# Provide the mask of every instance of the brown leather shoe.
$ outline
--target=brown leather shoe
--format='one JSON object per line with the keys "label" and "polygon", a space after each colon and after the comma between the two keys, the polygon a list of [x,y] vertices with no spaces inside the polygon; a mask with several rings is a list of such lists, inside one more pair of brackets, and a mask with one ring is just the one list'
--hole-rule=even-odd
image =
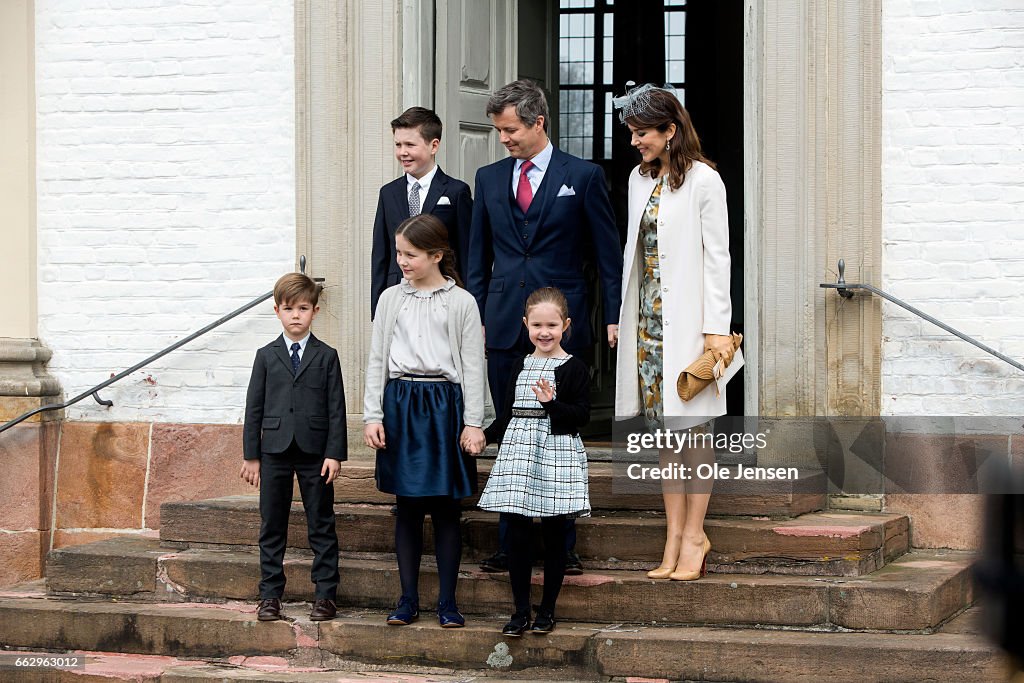
{"label": "brown leather shoe", "polygon": [[262,599],[259,603],[257,609],[257,617],[259,621],[269,621],[281,619],[281,600],[274,598],[270,599]]}
{"label": "brown leather shoe", "polygon": [[334,601],[326,599],[318,599],[314,602],[312,610],[309,616],[310,620],[315,621],[322,621],[334,619],[336,617],[337,609]]}

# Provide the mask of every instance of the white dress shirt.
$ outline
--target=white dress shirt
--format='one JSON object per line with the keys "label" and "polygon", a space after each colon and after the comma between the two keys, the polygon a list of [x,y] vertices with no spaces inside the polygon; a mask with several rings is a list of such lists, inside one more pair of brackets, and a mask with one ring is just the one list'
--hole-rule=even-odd
{"label": "white dress shirt", "polygon": [[303,354],[311,333],[307,333],[305,337],[297,342],[289,338],[286,334],[282,333],[282,337],[285,343],[286,348],[288,351],[290,357],[291,353],[291,348],[293,343],[298,343],[300,346],[298,351],[299,359],[301,360]]}
{"label": "white dress shirt", "polygon": [[[549,141],[545,148],[530,160],[535,165],[528,171],[527,176],[533,191],[533,195],[535,198],[551,160],[553,152],[553,144]],[[518,187],[521,171],[521,167],[525,160],[520,159],[516,159],[512,176],[512,186],[513,196],[518,197]]]}
{"label": "white dress shirt", "polygon": [[432,180],[436,174],[438,167],[436,163],[431,170],[418,179],[409,174],[406,174],[407,182],[407,200],[411,194],[412,188],[415,183],[419,183],[420,187],[419,195],[421,209],[424,204]]}

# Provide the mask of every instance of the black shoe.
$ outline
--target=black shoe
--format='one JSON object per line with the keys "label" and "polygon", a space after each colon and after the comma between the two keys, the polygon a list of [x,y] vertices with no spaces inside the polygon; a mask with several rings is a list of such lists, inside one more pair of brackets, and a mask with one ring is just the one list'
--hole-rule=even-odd
{"label": "black shoe", "polygon": [[278,598],[261,599],[257,608],[257,617],[259,621],[267,621],[278,620],[282,618],[281,613],[281,602]]}
{"label": "black shoe", "polygon": [[549,633],[555,629],[556,622],[552,611],[542,610],[538,610],[537,615],[529,631],[534,634],[544,634]]}
{"label": "black shoe", "polygon": [[499,550],[490,557],[481,561],[480,566],[481,570],[492,573],[508,572],[508,561],[506,553]]}
{"label": "black shoe", "polygon": [[579,575],[583,573],[583,568],[581,560],[577,553],[573,551],[569,551],[566,555],[565,575]]}
{"label": "black shoe", "polygon": [[502,628],[502,635],[510,637],[521,637],[524,632],[530,627],[530,622],[529,615],[513,615],[510,621]]}
{"label": "black shoe", "polygon": [[387,623],[390,625],[407,625],[417,620],[419,615],[418,602],[403,595],[400,598],[397,607],[387,616]]}
{"label": "black shoe", "polygon": [[311,621],[325,621],[335,619],[337,612],[336,605],[334,601],[327,599],[317,599],[314,603],[309,617]]}
{"label": "black shoe", "polygon": [[457,606],[454,600],[439,601],[437,609],[437,613],[439,624],[442,628],[462,628],[465,624],[465,618],[458,610]]}

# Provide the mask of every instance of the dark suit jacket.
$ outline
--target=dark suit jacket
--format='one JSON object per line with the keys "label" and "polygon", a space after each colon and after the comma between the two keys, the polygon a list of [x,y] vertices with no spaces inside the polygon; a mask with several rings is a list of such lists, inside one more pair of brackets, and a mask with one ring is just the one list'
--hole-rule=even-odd
{"label": "dark suit jacket", "polygon": [[[395,232],[399,224],[409,217],[407,179],[405,175],[381,187],[374,225],[371,262],[371,319],[375,314],[376,306],[382,291],[400,282],[402,275],[395,258]],[[462,181],[447,175],[439,167],[421,204],[423,213],[430,213],[442,220],[448,229],[449,241],[456,257],[456,266],[461,278],[465,281],[472,203],[469,186]],[[437,204],[441,196],[448,197],[449,204]]]}
{"label": "dark suit jacket", "polygon": [[[596,165],[555,149],[548,168],[526,215],[516,220],[511,183],[515,159],[507,158],[479,169],[476,178],[466,289],[477,299],[489,349],[509,349],[518,339],[527,296],[535,289],[546,286],[556,286],[566,295],[573,324],[568,345],[580,350],[592,342],[587,313],[587,284],[582,273],[585,244],[592,243],[600,278],[606,325],[618,323],[622,270],[622,251],[602,170]],[[563,186],[572,192],[558,197]]]}
{"label": "dark suit jacket", "polygon": [[341,461],[347,460],[347,431],[343,384],[338,354],[335,349],[310,334],[297,374],[293,375],[289,350],[282,336],[257,351],[247,393],[243,435],[244,459],[257,459],[264,454],[277,454],[286,451],[294,441],[303,452]]}

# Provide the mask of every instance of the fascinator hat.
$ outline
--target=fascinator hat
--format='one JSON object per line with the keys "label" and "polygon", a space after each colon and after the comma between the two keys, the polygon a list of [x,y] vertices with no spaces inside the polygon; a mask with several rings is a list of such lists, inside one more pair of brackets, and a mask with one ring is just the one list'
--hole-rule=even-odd
{"label": "fascinator hat", "polygon": [[627,90],[626,94],[612,99],[613,108],[620,110],[619,121],[624,123],[627,119],[641,116],[650,109],[651,92],[659,90],[666,92],[678,98],[676,90],[670,85],[660,88],[649,83],[637,86],[632,80],[626,83]]}

